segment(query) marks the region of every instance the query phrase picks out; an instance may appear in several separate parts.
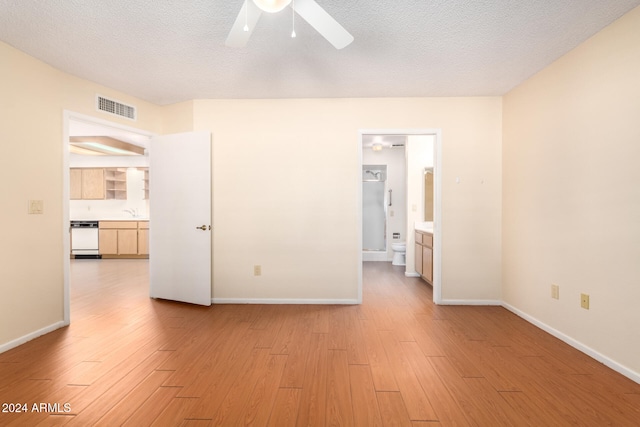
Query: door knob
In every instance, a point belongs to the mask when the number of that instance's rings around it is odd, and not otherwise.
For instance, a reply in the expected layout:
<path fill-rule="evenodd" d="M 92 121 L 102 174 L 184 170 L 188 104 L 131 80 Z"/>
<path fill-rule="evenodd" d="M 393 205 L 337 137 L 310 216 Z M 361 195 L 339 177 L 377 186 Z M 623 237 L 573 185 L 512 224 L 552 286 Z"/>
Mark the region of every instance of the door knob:
<path fill-rule="evenodd" d="M 199 229 L 205 231 L 207 230 L 207 226 L 205 225 L 200 226 L 202 227 L 196 227 L 196 229 Z M 209 228 L 210 230 L 210 225 Z"/>

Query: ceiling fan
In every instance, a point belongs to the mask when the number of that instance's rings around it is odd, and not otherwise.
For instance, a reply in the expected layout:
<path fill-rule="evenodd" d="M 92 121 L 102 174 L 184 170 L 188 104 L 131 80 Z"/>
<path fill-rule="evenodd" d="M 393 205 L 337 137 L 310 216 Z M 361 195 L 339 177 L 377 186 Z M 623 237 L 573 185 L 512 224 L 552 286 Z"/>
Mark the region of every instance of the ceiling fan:
<path fill-rule="evenodd" d="M 272 0 L 245 0 L 243 5 L 225 42 L 226 46 L 239 48 L 245 46 L 263 11 L 269 13 L 276 13 L 291 5 L 294 11 L 321 34 L 337 49 L 342 49 L 351 43 L 355 38 L 347 31 L 314 0 L 292 0 Z M 296 37 L 294 30 L 291 37 Z"/>

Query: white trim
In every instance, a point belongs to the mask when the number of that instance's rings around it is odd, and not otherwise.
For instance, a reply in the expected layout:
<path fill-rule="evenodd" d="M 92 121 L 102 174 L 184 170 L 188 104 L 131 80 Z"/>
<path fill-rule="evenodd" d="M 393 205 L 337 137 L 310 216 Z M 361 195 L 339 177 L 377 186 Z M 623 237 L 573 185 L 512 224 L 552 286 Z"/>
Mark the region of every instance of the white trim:
<path fill-rule="evenodd" d="M 439 301 L 439 305 L 446 305 L 469 306 L 501 306 L 503 303 L 499 300 L 485 300 L 463 299 L 443 299 Z"/>
<path fill-rule="evenodd" d="M 435 211 L 434 222 L 434 237 L 433 290 L 433 302 L 436 304 L 447 304 L 442 301 L 442 253 L 442 140 L 442 130 L 433 128 L 425 129 L 360 129 L 358 132 L 358 144 L 357 148 L 359 161 L 357 179 L 357 196 L 356 200 L 357 206 L 358 253 L 358 296 L 360 301 L 362 301 L 362 208 L 362 199 L 361 170 L 363 161 L 362 158 L 362 139 L 364 135 L 432 135 L 435 137 L 434 146 L 434 178 L 435 182 L 434 191 L 434 207 Z"/>
<path fill-rule="evenodd" d="M 617 372 L 640 384 L 640 374 L 600 353 L 569 336 L 557 330 L 534 317 L 516 308 L 505 302 L 501 302 L 503 307 L 525 320 L 566 343 Z"/>
<path fill-rule="evenodd" d="M 356 203 L 358 214 L 356 215 L 357 245 L 358 250 L 357 271 L 357 303 L 362 305 L 363 297 L 363 248 L 362 244 L 363 240 L 362 225 L 363 224 L 362 211 L 363 198 L 362 191 L 362 168 L 363 160 L 362 133 L 359 133 L 357 144 L 358 168 L 358 173 L 355 174 L 356 178 L 355 184 L 356 188 Z"/>
<path fill-rule="evenodd" d="M 212 298 L 212 304 L 267 304 L 290 305 L 301 304 L 308 305 L 312 305 L 316 304 L 321 305 L 358 305 L 362 303 L 356 299 L 286 299 L 264 298 Z"/>
<path fill-rule="evenodd" d="M 406 277 L 420 277 L 420 274 L 416 272 L 411 272 L 405 271 L 405 273 L 404 273 Z"/>
<path fill-rule="evenodd" d="M 61 328 L 68 325 L 63 322 L 64 321 L 60 321 L 53 324 L 8 342 L 0 345 L 0 353 L 2 353 L 19 346 L 25 343 L 48 333 Z"/>
<path fill-rule="evenodd" d="M 63 155 L 62 170 L 62 203 L 63 208 L 62 217 L 62 233 L 63 251 L 62 255 L 63 269 L 63 325 L 70 325 L 70 287 L 69 283 L 70 267 L 70 238 L 69 227 L 70 215 L 69 196 L 70 186 L 69 179 L 70 157 L 68 148 L 69 138 L 69 129 L 71 121 L 76 121 L 109 127 L 149 137 L 155 136 L 153 133 L 112 122 L 92 116 L 82 114 L 67 110 L 63 110 L 63 126 L 62 151 Z"/>

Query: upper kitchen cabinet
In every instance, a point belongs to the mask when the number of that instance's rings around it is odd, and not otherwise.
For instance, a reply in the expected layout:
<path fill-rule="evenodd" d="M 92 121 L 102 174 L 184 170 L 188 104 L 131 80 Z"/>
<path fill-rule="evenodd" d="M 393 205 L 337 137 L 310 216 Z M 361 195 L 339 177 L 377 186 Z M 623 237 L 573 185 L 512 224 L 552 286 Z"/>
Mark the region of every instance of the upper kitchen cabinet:
<path fill-rule="evenodd" d="M 127 200 L 127 175 L 126 168 L 70 168 L 70 200 L 102 200 L 106 199 Z"/>
<path fill-rule="evenodd" d="M 138 168 L 139 171 L 140 169 L 143 173 L 143 199 L 148 200 L 149 198 L 149 171 L 148 167 L 144 167 L 146 168 Z"/>
<path fill-rule="evenodd" d="M 100 168 L 85 168 L 81 169 L 71 169 L 70 174 L 70 199 L 75 200 L 81 199 L 84 200 L 97 200 L 105 198 L 105 192 L 104 169 Z"/>
<path fill-rule="evenodd" d="M 105 168 L 105 175 L 106 199 L 127 200 L 127 172 L 126 168 Z"/>

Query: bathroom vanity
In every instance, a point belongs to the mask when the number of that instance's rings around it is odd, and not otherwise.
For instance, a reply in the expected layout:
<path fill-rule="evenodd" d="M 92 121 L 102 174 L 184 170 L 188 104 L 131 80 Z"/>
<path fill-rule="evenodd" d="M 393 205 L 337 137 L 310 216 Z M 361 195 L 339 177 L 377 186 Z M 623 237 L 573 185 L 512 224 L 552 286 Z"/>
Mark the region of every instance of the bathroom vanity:
<path fill-rule="evenodd" d="M 415 230 L 415 266 L 416 270 L 424 280 L 431 284 L 433 283 L 433 232 L 419 230 Z"/>

